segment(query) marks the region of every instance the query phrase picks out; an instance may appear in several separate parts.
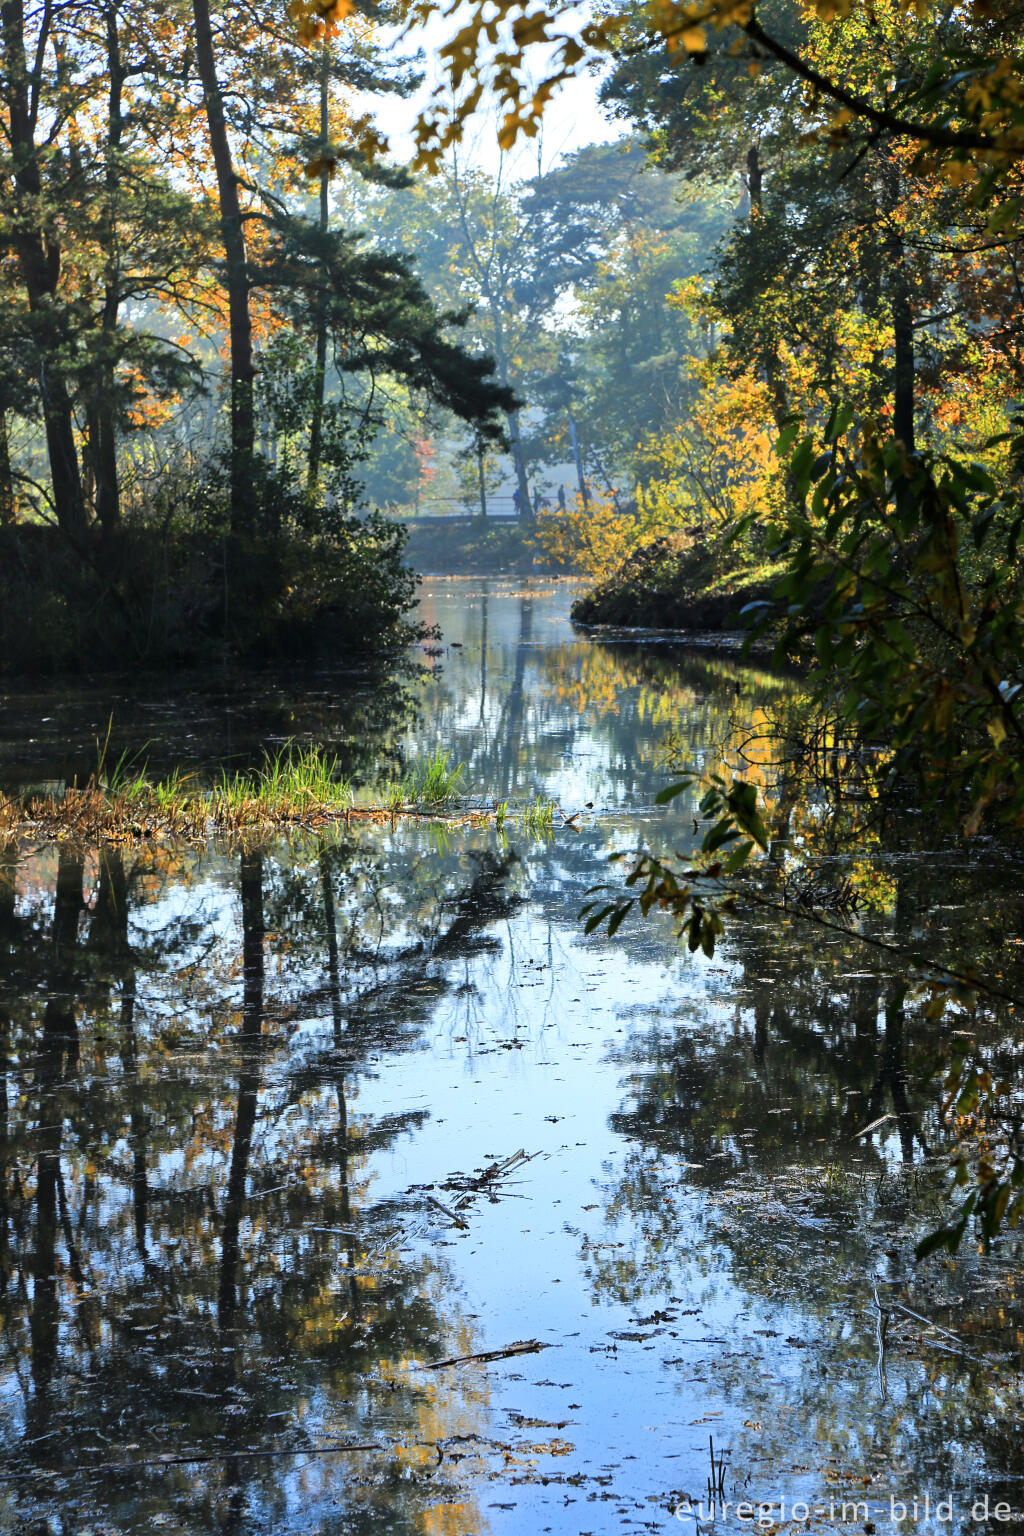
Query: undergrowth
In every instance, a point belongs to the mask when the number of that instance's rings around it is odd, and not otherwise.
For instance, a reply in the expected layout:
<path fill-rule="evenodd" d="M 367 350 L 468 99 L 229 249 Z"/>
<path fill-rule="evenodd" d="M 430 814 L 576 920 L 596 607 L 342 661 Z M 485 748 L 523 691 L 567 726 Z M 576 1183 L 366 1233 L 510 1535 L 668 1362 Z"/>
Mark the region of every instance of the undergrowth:
<path fill-rule="evenodd" d="M 541 797 L 511 812 L 506 801 L 492 810 L 470 805 L 462 796 L 465 764 L 452 764 L 443 748 L 410 765 L 403 777 L 375 789 L 357 790 L 342 771 L 338 758 L 322 747 L 289 745 L 252 771 L 222 772 L 212 785 L 204 786 L 192 775 L 178 771 L 158 780 L 124 756 L 108 770 L 101 747 L 96 773 L 84 787 L 72 784 L 57 792 L 28 791 L 21 795 L 0 795 L 0 837 L 30 832 L 61 841 L 135 843 L 154 837 L 199 842 L 214 834 L 237 835 L 292 827 L 315 829 L 334 822 L 364 819 L 383 821 L 400 817 L 456 817 L 472 824 L 493 823 L 501 833 L 510 824 L 532 834 L 551 834 L 556 808 Z"/>

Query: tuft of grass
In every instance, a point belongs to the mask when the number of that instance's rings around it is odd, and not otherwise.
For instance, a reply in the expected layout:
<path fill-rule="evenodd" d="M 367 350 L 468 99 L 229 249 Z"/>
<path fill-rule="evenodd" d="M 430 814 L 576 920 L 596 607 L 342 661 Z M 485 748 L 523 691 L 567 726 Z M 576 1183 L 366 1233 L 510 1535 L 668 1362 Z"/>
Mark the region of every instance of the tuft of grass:
<path fill-rule="evenodd" d="M 438 806 L 449 803 L 458 796 L 462 789 L 465 770 L 465 765 L 461 763 L 450 767 L 448 753 L 438 746 L 433 756 L 427 758 L 413 767 L 406 780 L 409 801 L 416 805 Z"/>
<path fill-rule="evenodd" d="M 549 833 L 553 826 L 555 808 L 553 802 L 546 800 L 538 794 L 533 802 L 528 802 L 519 813 L 519 822 L 524 831 L 539 833 Z"/>
<path fill-rule="evenodd" d="M 540 796 L 518 808 L 503 800 L 492 813 L 455 804 L 463 788 L 465 764 L 453 765 L 443 748 L 412 765 L 401 780 L 393 780 L 355 801 L 353 786 L 341 771 L 337 757 L 320 747 L 288 744 L 254 771 L 223 771 L 210 789 L 197 784 L 193 775 L 178 770 L 158 781 L 126 756 L 82 789 L 71 787 L 58 794 L 36 789 L 16 798 L 0 795 L 0 834 L 27 832 L 80 843 L 108 841 L 130 844 L 156 837 L 202 842 L 212 834 L 255 835 L 277 828 L 314 830 L 352 819 L 384 820 L 407 814 L 443 820 L 446 813 L 474 826 L 492 820 L 502 837 L 510 822 L 526 833 L 551 836 L 556 806 Z M 99 761 L 105 765 L 105 743 Z"/>
<path fill-rule="evenodd" d="M 391 814 L 406 810 L 416 811 L 422 808 L 437 810 L 452 803 L 462 792 L 465 764 L 450 766 L 448 753 L 438 746 L 434 754 L 412 765 L 401 780 L 390 782 L 377 792 L 380 807 Z"/>
<path fill-rule="evenodd" d="M 230 776 L 225 769 L 208 797 L 211 816 L 216 824 L 236 828 L 256 823 L 302 821 L 312 813 L 335 814 L 350 809 L 353 799 L 352 784 L 341 774 L 337 757 L 316 746 L 295 749 L 289 745 L 272 757 L 267 757 L 263 767 L 254 774 L 236 773 Z"/>
<path fill-rule="evenodd" d="M 380 805 L 383 810 L 393 815 L 401 811 L 406 803 L 406 780 L 392 782 L 384 786 L 380 796 Z"/>
<path fill-rule="evenodd" d="M 852 1185 L 848 1171 L 838 1163 L 829 1162 L 824 1166 L 822 1186 L 825 1193 L 829 1196 L 835 1198 L 844 1198 L 852 1194 Z"/>

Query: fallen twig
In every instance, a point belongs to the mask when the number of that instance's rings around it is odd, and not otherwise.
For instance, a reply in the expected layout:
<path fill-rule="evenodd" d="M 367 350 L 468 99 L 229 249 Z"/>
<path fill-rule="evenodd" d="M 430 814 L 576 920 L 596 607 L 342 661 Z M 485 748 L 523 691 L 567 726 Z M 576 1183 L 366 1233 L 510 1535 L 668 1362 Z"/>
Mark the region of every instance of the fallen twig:
<path fill-rule="evenodd" d="M 434 1370 L 465 1363 L 478 1362 L 488 1362 L 518 1355 L 538 1352 L 553 1346 L 536 1340 L 517 1341 L 504 1348 L 447 1358 L 440 1361 L 425 1364 L 425 1369 Z"/>
<path fill-rule="evenodd" d="M 975 1363 L 984 1363 L 981 1359 L 964 1348 L 963 1341 L 960 1336 L 929 1319 L 923 1315 L 917 1313 L 903 1304 L 896 1301 L 890 1301 L 885 1304 L 892 1310 L 900 1311 L 910 1318 L 923 1325 L 930 1331 L 940 1334 L 953 1341 L 957 1348 L 957 1352 Z M 934 1343 L 938 1343 L 937 1339 L 932 1341 Z"/>
<path fill-rule="evenodd" d="M 429 1193 L 427 1197 L 430 1202 L 444 1213 L 459 1228 L 466 1230 L 468 1225 L 457 1212 L 452 1210 Z"/>
<path fill-rule="evenodd" d="M 501 1162 L 494 1162 L 475 1175 L 453 1175 L 443 1187 L 450 1190 L 459 1192 L 461 1197 L 456 1203 L 456 1209 L 461 1209 L 477 1194 L 492 1188 L 496 1182 L 540 1155 L 539 1153 L 528 1154 L 521 1148 Z"/>
<path fill-rule="evenodd" d="M 886 1122 L 895 1118 L 894 1114 L 888 1113 L 880 1116 L 854 1135 L 854 1139 L 859 1139 L 865 1136 Z"/>
<path fill-rule="evenodd" d="M 204 1453 L 163 1454 L 157 1457 L 120 1462 L 105 1462 L 94 1465 L 89 1471 L 133 1471 L 140 1468 L 224 1462 L 237 1459 L 266 1457 L 271 1458 L 299 1455 L 321 1455 L 352 1452 L 381 1451 L 387 1449 L 377 1443 L 346 1442 L 323 1446 L 302 1446 L 286 1448 L 269 1448 L 254 1450 L 235 1450 L 212 1454 Z"/>

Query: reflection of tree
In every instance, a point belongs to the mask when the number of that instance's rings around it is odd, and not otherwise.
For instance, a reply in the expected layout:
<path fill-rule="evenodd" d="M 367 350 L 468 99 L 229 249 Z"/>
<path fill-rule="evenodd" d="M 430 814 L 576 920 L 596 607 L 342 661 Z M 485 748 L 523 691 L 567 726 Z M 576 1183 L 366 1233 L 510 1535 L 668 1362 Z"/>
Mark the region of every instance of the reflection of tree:
<path fill-rule="evenodd" d="M 565 761 L 585 749 L 593 764 L 593 793 L 614 801 L 633 804 L 664 771 L 654 763 L 654 742 L 674 728 L 695 746 L 698 760 L 718 759 L 712 746 L 756 733 L 766 697 L 785 697 L 791 683 L 720 656 L 689 653 L 678 647 L 584 642 L 535 645 L 537 599 L 526 593 L 493 614 L 473 606 L 448 632 L 465 649 L 462 656 L 449 660 L 425 689 L 424 713 L 456 759 L 467 763 L 467 782 L 480 793 L 500 799 L 558 784 Z M 469 695 L 477 702 L 471 716 L 464 707 Z"/>
<path fill-rule="evenodd" d="M 186 1509 L 189 1529 L 260 1531 L 281 1518 L 299 1488 L 318 1530 L 371 1529 L 386 1503 L 393 1530 L 418 1529 L 425 1503 L 448 1507 L 453 1531 L 478 1524 L 472 1503 L 440 1474 L 410 1480 L 402 1467 L 436 1459 L 416 1442 L 478 1427 L 479 1400 L 411 1372 L 408 1363 L 474 1344 L 471 1329 L 451 1309 L 439 1260 L 402 1253 L 408 1206 L 370 1196 L 371 1161 L 422 1122 L 426 1109 L 369 1116 L 359 1110 L 359 1080 L 384 1053 L 414 1047 L 452 966 L 487 943 L 486 926 L 510 912 L 512 860 L 489 854 L 415 859 L 408 889 L 395 878 L 408 860 L 385 835 L 380 848 L 334 844 L 307 863 L 246 851 L 236 867 L 155 852 L 128 870 L 115 849 L 87 861 L 70 851 L 26 865 L 24 896 L 4 925 L 12 966 L 0 989 L 2 1221 L 2 1303 L 9 1386 L 20 1380 L 26 1417 L 5 1410 L 0 1425 L 15 1503 L 0 1505 L 20 1525 L 47 1507 L 46 1468 L 67 1478 L 69 1519 L 81 1499 L 115 1521 Z M 388 1430 L 379 1456 L 261 1461 L 248 1452 L 377 1436 L 382 1396 Z M 192 1451 L 214 1456 L 199 1493 L 188 1466 L 89 1473 L 90 1465 Z M 285 1048 L 296 1011 L 322 1017 L 325 1025 Z M 234 895 L 238 917 L 237 962 L 224 938 Z M 336 1503 L 340 1475 L 350 1491 L 344 1513 Z M 187 994 L 191 1023 L 185 1030 L 177 1017 Z M 380 907 L 366 917 L 371 883 Z M 322 966 L 326 987 L 308 986 Z"/>
<path fill-rule="evenodd" d="M 6 999 L 0 996 L 0 1297 L 6 1292 L 11 1275 L 13 1259 L 11 1250 L 9 1180 L 9 1097 L 11 1090 L 11 1015 Z M 0 847 L 0 975 L 10 970 L 11 955 L 15 939 L 15 898 L 18 858 L 17 846 L 10 842 Z"/>
<path fill-rule="evenodd" d="M 97 738 L 103 738 L 110 722 L 105 761 L 115 764 L 123 753 L 158 777 L 185 770 L 209 781 L 226 765 L 231 772 L 262 766 L 267 748 L 273 750 L 302 732 L 304 737 L 327 742 L 347 775 L 377 781 L 381 762 L 393 752 L 396 736 L 415 714 L 419 667 L 401 657 L 366 664 L 360 671 L 296 673 L 296 669 L 237 674 L 216 669 L 166 682 L 148 676 L 141 703 L 126 692 L 124 683 L 78 681 L 74 690 L 63 690 L 47 699 L 44 711 L 53 723 L 41 728 L 39 690 L 5 693 L 4 734 L 0 747 L 0 782 L 6 788 L 63 779 L 69 760 L 80 765 L 79 779 L 84 783 L 94 769 Z"/>
<path fill-rule="evenodd" d="M 218 1324 L 221 1329 L 232 1328 L 237 1310 L 237 1272 L 240 1258 L 239 1237 L 260 1083 L 260 1061 L 263 1050 L 264 957 L 263 862 L 261 853 L 242 853 L 240 883 L 242 930 L 243 995 L 241 1030 L 241 1062 L 236 1113 L 222 1227 L 220 1278 L 218 1302 Z"/>
<path fill-rule="evenodd" d="M 33 1287 L 30 1318 L 32 1393 L 27 1420 L 33 1439 L 45 1435 L 50 1423 L 50 1387 L 57 1361 L 59 1310 L 55 1256 L 58 1225 L 58 1198 L 63 1206 L 65 1198 L 61 1170 L 61 1134 L 60 1105 L 66 1078 L 74 1073 L 79 1061 L 79 1040 L 74 1008 L 74 960 L 83 905 L 84 860 L 82 856 L 62 847 L 57 868 L 52 935 L 52 962 L 51 989 L 44 1008 L 41 1038 L 35 1066 L 35 1091 L 52 1105 L 47 1124 L 40 1127 L 37 1138 L 36 1169 L 36 1232 L 32 1268 Z M 62 1211 L 72 1273 L 78 1268 L 65 1215 Z"/>
<path fill-rule="evenodd" d="M 733 1440 L 734 1466 L 755 1466 L 766 1490 L 792 1489 L 794 1464 L 809 1470 L 820 1499 L 825 1456 L 838 1455 L 841 1471 L 889 1476 L 896 1494 L 924 1466 L 942 1487 L 963 1485 L 967 1459 L 949 1448 L 970 1445 L 972 1463 L 990 1466 L 993 1482 L 1019 1465 L 1020 1454 L 1005 1431 L 1005 1413 L 1020 1411 L 1020 1379 L 1003 1376 L 995 1363 L 1021 1323 L 1019 1304 L 1002 1264 L 987 1269 L 978 1255 L 962 1255 L 955 1267 L 914 1269 L 913 1242 L 934 1223 L 937 1191 L 924 1159 L 942 1137 L 933 1073 L 949 1023 L 929 1018 L 923 1001 L 906 1000 L 902 976 L 855 938 L 823 933 L 800 922 L 762 917 L 736 924 L 708 976 L 708 990 L 652 1024 L 644 1018 L 620 1052 L 628 1090 L 611 1123 L 625 1142 L 625 1155 L 603 1190 L 606 1224 L 625 1247 L 583 1239 L 583 1259 L 595 1296 L 651 1310 L 669 1290 L 695 1304 L 731 1288 L 778 1342 L 763 1345 L 744 1328 L 733 1343 L 685 1356 L 759 1432 Z M 893 869 L 894 905 L 883 930 L 907 944 L 934 913 L 937 892 L 957 901 L 958 943 L 985 948 L 982 897 L 993 875 L 983 861 L 952 889 L 949 871 L 921 860 L 898 859 Z M 886 1330 L 888 1396 L 878 1400 L 878 1293 Z M 900 1301 L 934 1319 L 952 1335 L 935 1335 L 892 1306 Z M 858 1133 L 884 1115 L 885 1124 L 866 1139 Z M 1010 1040 L 1013 1020 L 989 1021 Z M 779 1423 L 779 1395 L 791 1411 Z"/>

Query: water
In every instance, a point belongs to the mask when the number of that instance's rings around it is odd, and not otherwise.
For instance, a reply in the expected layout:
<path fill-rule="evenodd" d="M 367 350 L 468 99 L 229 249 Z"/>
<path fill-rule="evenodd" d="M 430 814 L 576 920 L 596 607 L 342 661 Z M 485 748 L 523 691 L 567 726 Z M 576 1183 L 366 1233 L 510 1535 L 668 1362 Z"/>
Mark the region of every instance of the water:
<path fill-rule="evenodd" d="M 227 737 L 217 708 L 177 711 L 197 766 L 255 752 L 270 698 L 269 740 L 304 734 L 361 752 L 449 748 L 481 801 L 552 797 L 572 823 L 544 836 L 408 823 L 241 851 L 8 849 L 0 883 L 4 965 L 0 994 L 1 1530 L 15 1532 L 597 1533 L 750 1528 L 737 1502 L 765 1503 L 762 1528 L 973 1530 L 975 1502 L 1022 1504 L 1019 1243 L 915 1267 L 913 1245 L 940 1217 L 945 1144 L 932 1072 L 946 1029 L 901 1002 L 887 954 L 774 913 L 736 926 L 714 959 L 681 957 L 667 923 L 627 924 L 615 939 L 582 936 L 578 912 L 592 884 L 622 878 L 606 857 L 638 844 L 692 849 L 694 799 L 654 807 L 669 731 L 707 768 L 745 741 L 755 775 L 767 765 L 761 729 L 793 684 L 728 657 L 658 645 L 593 643 L 571 631 L 564 587 L 431 582 L 422 606 L 443 632 L 410 716 L 359 706 L 330 678 L 218 694 L 246 728 Z M 988 842 L 966 855 L 933 837 L 925 858 L 913 824 L 841 861 L 884 888 L 884 911 L 862 924 L 875 937 L 920 938 L 1011 972 L 1021 915 L 1012 856 Z M 101 687 L 78 697 L 34 696 L 39 713 L 62 718 L 77 757 L 110 712 Z M 21 735 L 4 760 L 56 778 L 55 742 Z M 986 1024 L 1005 1071 L 1016 1071 L 1019 1034 L 1010 1016 Z M 487 1361 L 462 1360 L 526 1341 L 545 1348 Z M 164 754 L 174 756 L 174 709 L 166 703 Z"/>

